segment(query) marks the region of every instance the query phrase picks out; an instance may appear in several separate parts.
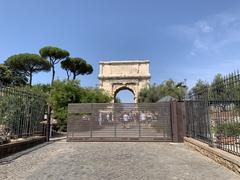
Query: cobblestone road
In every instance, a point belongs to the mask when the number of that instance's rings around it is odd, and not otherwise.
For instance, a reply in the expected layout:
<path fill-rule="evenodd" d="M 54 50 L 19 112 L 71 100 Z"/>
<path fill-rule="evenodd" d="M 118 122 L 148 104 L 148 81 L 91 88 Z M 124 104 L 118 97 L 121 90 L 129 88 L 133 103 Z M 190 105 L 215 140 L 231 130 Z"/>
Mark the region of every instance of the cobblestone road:
<path fill-rule="evenodd" d="M 205 179 L 209 180 L 213 179 L 222 180 L 234 180 L 240 179 L 238 175 L 212 161 L 196 152 L 189 149 L 184 144 L 162 143 L 146 143 L 140 142 L 136 143 L 130 142 L 114 142 L 109 143 L 105 142 L 93 143 L 68 143 L 62 140 L 37 149 L 19 157 L 11 162 L 0 165 L 0 179 L 3 180 L 7 179 L 12 180 L 16 179 L 39 180 L 85 180 L 115 180 L 129 180 L 133 179 L 146 180 L 155 180 L 160 179 L 164 180 L 169 179 L 186 179 L 193 180 L 198 179 L 200 180 Z"/>

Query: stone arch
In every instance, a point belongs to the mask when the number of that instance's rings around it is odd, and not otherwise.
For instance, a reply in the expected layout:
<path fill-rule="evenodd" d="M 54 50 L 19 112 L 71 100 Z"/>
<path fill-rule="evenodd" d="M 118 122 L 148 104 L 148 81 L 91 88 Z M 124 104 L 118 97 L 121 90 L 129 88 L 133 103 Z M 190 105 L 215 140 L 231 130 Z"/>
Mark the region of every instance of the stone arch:
<path fill-rule="evenodd" d="M 121 86 L 113 92 L 114 103 L 116 99 L 116 95 L 122 90 L 128 90 L 132 93 L 134 97 L 134 102 L 137 97 L 135 96 L 136 92 L 134 92 L 134 90 L 127 86 Z"/>
<path fill-rule="evenodd" d="M 134 93 L 134 101 L 136 104 L 137 100 L 138 94 L 142 88 L 148 87 L 149 85 L 151 76 L 149 72 L 149 61 L 145 60 L 143 61 L 102 61 L 98 64 L 100 64 L 100 72 L 98 77 L 100 82 L 99 87 L 104 90 L 111 96 L 112 96 L 114 99 L 116 94 L 117 90 L 118 92 L 123 89 L 127 89 Z"/>

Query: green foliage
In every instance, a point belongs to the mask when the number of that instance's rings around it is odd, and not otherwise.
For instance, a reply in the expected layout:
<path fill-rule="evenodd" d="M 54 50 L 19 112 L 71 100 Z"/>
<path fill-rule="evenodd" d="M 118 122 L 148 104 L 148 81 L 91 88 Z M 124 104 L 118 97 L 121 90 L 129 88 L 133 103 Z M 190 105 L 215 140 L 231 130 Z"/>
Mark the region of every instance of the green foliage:
<path fill-rule="evenodd" d="M 68 57 L 70 55 L 69 52 L 60 48 L 50 46 L 46 46 L 44 47 L 39 50 L 40 55 L 44 58 L 47 58 L 49 61 L 51 65 L 52 71 L 52 79 L 51 83 L 52 85 L 55 77 L 55 65 L 57 64 L 61 61 Z"/>
<path fill-rule="evenodd" d="M 239 77 L 235 74 L 230 74 L 229 76 L 225 77 L 224 78 L 221 74 L 217 74 L 214 78 L 213 82 L 209 85 L 208 83 L 201 80 L 199 80 L 196 84 L 191 90 L 189 94 L 192 94 L 196 96 L 202 97 L 203 95 L 207 97 L 209 101 L 233 101 L 239 108 L 240 91 L 239 81 Z"/>
<path fill-rule="evenodd" d="M 220 123 L 222 124 L 217 124 L 217 125 L 214 130 L 217 135 L 220 136 L 228 137 L 233 136 L 239 136 L 240 134 L 240 123 Z"/>
<path fill-rule="evenodd" d="M 9 126 L 9 124 L 13 124 L 14 121 L 18 115 L 21 111 L 21 106 L 19 106 L 19 103 L 23 105 L 24 104 L 21 98 L 18 98 L 20 97 L 12 94 L 8 95 L 6 95 L 2 97 L 1 96 L 0 107 L 1 111 L 0 112 L 0 124 L 6 125 Z"/>
<path fill-rule="evenodd" d="M 15 86 L 23 86 L 27 85 L 28 81 L 28 79 L 25 74 L 21 73 L 17 71 L 12 71 L 12 81 L 13 82 L 9 83 Z"/>
<path fill-rule="evenodd" d="M 50 71 L 50 63 L 45 59 L 36 54 L 24 53 L 23 54 L 19 54 L 11 56 L 5 61 L 6 66 L 7 66 L 13 71 L 15 71 L 28 77 L 29 77 L 29 83 L 31 86 L 32 82 L 32 74 L 35 73 L 42 71 Z"/>
<path fill-rule="evenodd" d="M 181 100 L 183 99 L 185 95 L 184 88 L 180 86 L 178 87 L 176 83 L 172 80 L 166 80 L 168 81 L 164 81 L 162 84 L 158 85 L 153 85 L 148 88 L 145 88 L 141 90 L 139 94 L 138 101 L 140 103 L 154 103 L 158 101 L 160 99 L 165 96 L 171 96 L 179 100 Z"/>
<path fill-rule="evenodd" d="M 32 88 L 33 90 L 34 88 L 34 91 L 43 93 L 48 94 L 49 94 L 51 89 L 51 85 L 49 84 L 35 84 L 37 85 L 33 85 Z"/>
<path fill-rule="evenodd" d="M 212 93 L 210 98 L 212 99 L 210 100 L 218 100 L 233 101 L 240 100 L 240 90 L 239 81 L 239 77 L 233 74 L 231 74 L 227 77 L 224 78 L 221 74 L 217 74 L 214 79 L 212 84 L 211 85 L 211 89 L 210 89 Z"/>
<path fill-rule="evenodd" d="M 76 103 L 80 101 L 82 93 L 81 94 L 81 90 L 79 87 L 79 82 L 75 81 L 62 81 L 56 80 L 58 81 L 54 81 L 54 82 L 51 89 L 50 96 L 51 103 L 54 109 L 54 110 L 58 109 L 62 107 L 67 107 L 68 103 Z"/>
<path fill-rule="evenodd" d="M 109 103 L 112 99 L 112 97 L 108 96 L 103 90 L 96 88 L 84 88 L 83 91 L 83 96 L 81 102 L 82 103 Z"/>
<path fill-rule="evenodd" d="M 15 70 L 13 71 L 7 66 L 3 64 L 0 64 L 0 81 L 2 84 L 9 85 L 15 85 L 17 86 L 26 85 L 28 80 L 26 76 L 22 73 L 19 73 L 21 72 Z"/>
<path fill-rule="evenodd" d="M 211 88 L 210 86 L 212 93 L 213 91 L 212 95 L 213 99 L 219 99 L 217 100 L 224 99 L 224 97 L 226 93 L 226 87 L 225 89 L 223 78 L 221 74 L 217 74 L 214 79 L 211 85 Z"/>
<path fill-rule="evenodd" d="M 48 46 L 44 46 L 46 47 L 41 48 L 39 52 L 41 56 L 45 58 L 49 58 L 49 61 L 50 59 L 53 63 L 57 63 L 62 59 L 64 59 L 69 56 L 69 52 L 60 48 L 56 47 Z"/>
<path fill-rule="evenodd" d="M 203 93 L 207 91 L 209 87 L 209 84 L 207 82 L 200 80 L 198 80 L 194 87 L 191 89 L 189 94 L 192 95 L 192 94 L 196 94 Z"/>
<path fill-rule="evenodd" d="M 138 102 L 140 103 L 144 103 L 142 102 L 146 103 L 157 102 L 160 98 L 160 88 L 158 86 L 154 85 L 152 86 L 151 86 L 148 88 L 141 89 L 140 94 L 139 92 Z"/>
<path fill-rule="evenodd" d="M 62 107 L 56 110 L 54 110 L 54 118 L 57 119 L 57 124 L 55 126 L 55 130 L 65 132 L 67 131 L 67 118 L 68 116 L 67 107 Z"/>
<path fill-rule="evenodd" d="M 10 84 L 12 81 L 12 73 L 8 68 L 8 67 L 2 64 L 0 64 L 0 82 L 4 84 Z"/>
<path fill-rule="evenodd" d="M 84 88 L 80 87 L 79 81 L 73 81 L 75 80 L 67 81 L 68 80 L 60 81 L 58 80 L 53 83 L 50 94 L 50 101 L 53 108 L 54 116 L 55 120 L 56 118 L 58 123 L 57 128 L 62 131 L 66 131 L 67 117 L 67 111 L 68 103 L 103 103 L 110 102 L 112 98 L 108 96 L 101 90 L 93 88 Z"/>
<path fill-rule="evenodd" d="M 26 126 L 29 122 L 33 127 L 35 125 L 34 124 L 38 123 L 43 120 L 44 110 L 45 110 L 47 98 L 45 94 L 34 90 L 27 86 L 28 87 L 12 87 L 4 88 L 0 89 L 1 96 L 0 97 L 0 124 L 1 124 L 7 127 L 11 130 L 12 134 L 19 135 L 21 136 L 24 132 L 30 131 L 30 127 Z"/>
<path fill-rule="evenodd" d="M 73 80 L 75 80 L 77 75 L 91 74 L 93 71 L 93 69 L 91 65 L 89 64 L 87 64 L 85 60 L 81 58 L 70 58 L 70 57 L 65 60 L 61 62 L 61 67 L 66 70 L 68 78 L 69 80 L 71 72 L 73 76 Z"/>

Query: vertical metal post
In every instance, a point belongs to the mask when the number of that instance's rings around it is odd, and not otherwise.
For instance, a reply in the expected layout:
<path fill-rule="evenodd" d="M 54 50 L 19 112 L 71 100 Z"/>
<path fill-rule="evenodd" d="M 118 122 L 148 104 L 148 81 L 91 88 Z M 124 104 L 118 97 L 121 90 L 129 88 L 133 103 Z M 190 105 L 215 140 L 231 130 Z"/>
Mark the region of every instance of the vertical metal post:
<path fill-rule="evenodd" d="M 114 105 L 113 116 L 114 117 L 112 117 L 114 121 L 114 137 L 117 137 L 117 131 L 116 133 L 117 129 L 117 124 L 115 111 L 115 107 Z"/>
<path fill-rule="evenodd" d="M 114 127 L 114 137 L 117 137 L 117 131 L 116 133 L 117 129 L 117 124 L 115 120 L 114 123 L 115 124 Z"/>
<path fill-rule="evenodd" d="M 139 126 L 139 137 L 141 137 L 141 126 L 140 113 L 138 111 L 139 115 L 138 117 L 140 118 L 138 118 Z"/>
<path fill-rule="evenodd" d="M 172 138 L 173 142 L 178 142 L 178 130 L 177 126 L 178 128 L 177 123 L 177 102 L 171 102 L 170 111 L 171 109 L 171 120 L 172 134 Z"/>
<path fill-rule="evenodd" d="M 93 123 L 92 124 L 94 116 L 93 104 L 91 102 L 91 114 L 90 118 L 91 116 L 90 123 L 90 138 L 92 138 L 92 135 L 93 131 L 92 133 L 93 127 L 92 129 Z"/>
<path fill-rule="evenodd" d="M 47 127 L 46 140 L 48 142 L 50 138 L 50 129 L 51 115 L 51 109 L 52 111 L 51 106 L 52 105 L 48 104 L 48 111 L 47 115 L 48 113 L 47 118 Z"/>

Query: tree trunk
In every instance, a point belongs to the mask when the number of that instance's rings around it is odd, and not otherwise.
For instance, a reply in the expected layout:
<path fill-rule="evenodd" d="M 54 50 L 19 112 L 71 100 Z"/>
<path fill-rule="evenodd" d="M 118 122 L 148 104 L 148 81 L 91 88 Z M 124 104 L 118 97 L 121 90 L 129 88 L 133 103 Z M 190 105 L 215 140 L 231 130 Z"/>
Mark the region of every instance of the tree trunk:
<path fill-rule="evenodd" d="M 52 79 L 51 84 L 52 86 L 54 81 L 55 75 L 55 68 L 56 67 L 52 66 Z"/>
<path fill-rule="evenodd" d="M 76 73 L 73 73 L 73 80 L 77 79 L 76 78 Z"/>
<path fill-rule="evenodd" d="M 32 72 L 30 72 L 29 77 L 29 85 L 32 86 Z"/>
<path fill-rule="evenodd" d="M 71 79 L 70 78 L 70 73 L 67 69 L 66 71 L 67 75 L 67 80 Z"/>

